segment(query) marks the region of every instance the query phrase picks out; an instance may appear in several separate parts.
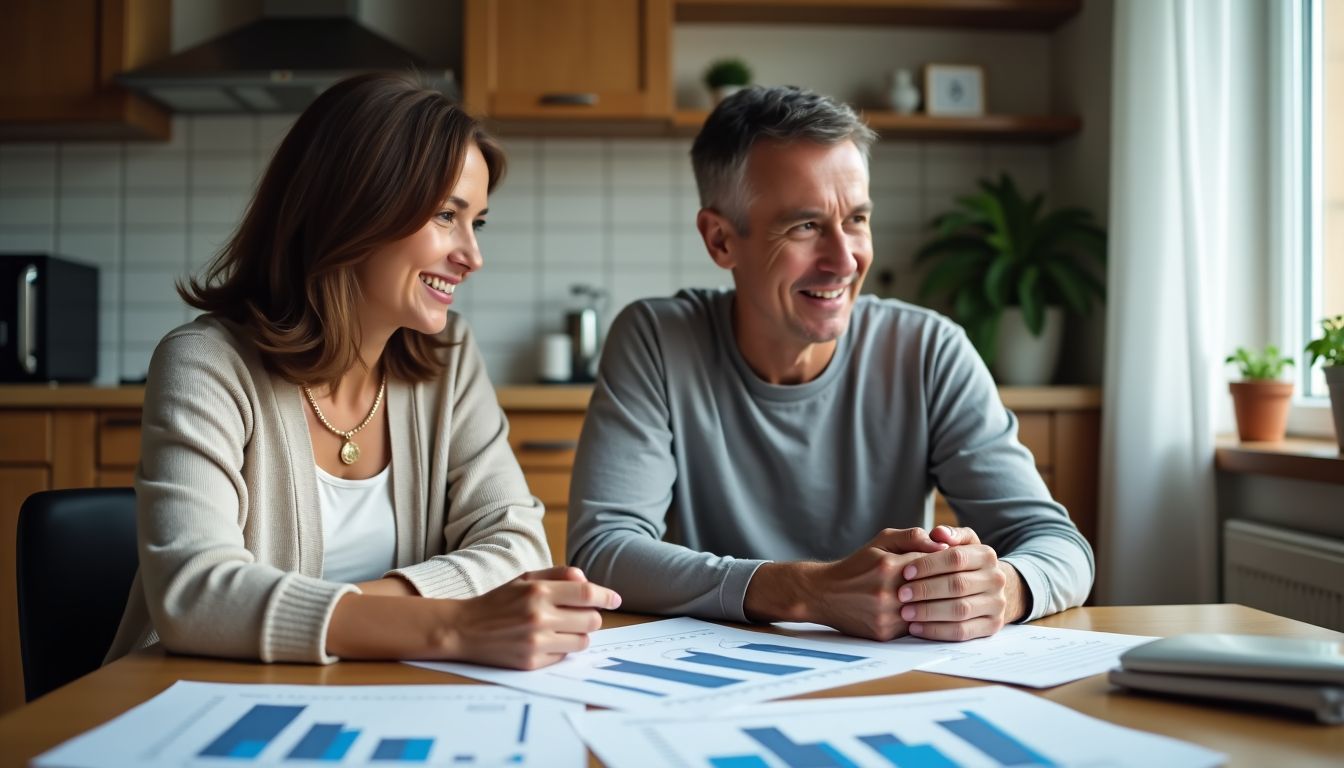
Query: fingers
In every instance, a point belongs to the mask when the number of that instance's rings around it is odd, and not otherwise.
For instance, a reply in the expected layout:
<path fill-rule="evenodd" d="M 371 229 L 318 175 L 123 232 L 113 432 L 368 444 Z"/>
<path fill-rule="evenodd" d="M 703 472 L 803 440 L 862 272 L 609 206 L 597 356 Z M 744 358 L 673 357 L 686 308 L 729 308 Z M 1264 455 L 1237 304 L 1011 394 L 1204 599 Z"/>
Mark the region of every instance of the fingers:
<path fill-rule="evenodd" d="M 931 540 L 951 546 L 956 546 L 970 544 L 981 544 L 977 534 L 970 528 L 941 525 L 934 528 L 929 535 Z"/>
<path fill-rule="evenodd" d="M 619 594 L 609 589 L 587 581 L 551 581 L 542 583 L 538 586 L 544 586 L 547 595 L 555 605 L 573 608 L 589 608 L 613 610 L 620 606 L 621 600 Z"/>
<path fill-rule="evenodd" d="M 895 553 L 905 553 L 916 552 L 929 553 L 941 551 L 948 548 L 948 544 L 933 540 L 923 528 L 896 529 L 889 528 L 881 531 L 870 541 L 868 546 L 879 548 Z"/>
<path fill-rule="evenodd" d="M 932 640 L 959 642 L 993 635 L 1003 626 L 1002 620 L 991 617 L 982 617 L 963 622 L 918 622 L 910 624 L 908 630 L 910 635 Z"/>
<path fill-rule="evenodd" d="M 989 593 L 954 599 L 931 601 L 904 605 L 900 610 L 900 617 L 908 623 L 947 622 L 964 622 L 983 617 L 1002 617 L 1004 605 L 1002 597 Z"/>
<path fill-rule="evenodd" d="M 986 568 L 997 564 L 997 555 L 993 549 L 984 545 L 963 545 L 949 548 L 943 551 L 927 555 L 911 562 L 904 567 L 901 575 L 908 582 L 939 575 Z"/>
<path fill-rule="evenodd" d="M 557 566 L 551 568 L 524 573 L 518 579 L 524 581 L 587 581 L 582 569 L 570 566 Z"/>
<path fill-rule="evenodd" d="M 980 566 L 909 580 L 899 588 L 897 595 L 901 603 L 907 603 L 960 598 L 985 593 L 1002 595 L 1007 578 L 1000 569 L 995 566 L 998 561 L 987 556 L 972 554 L 967 556 L 968 561 L 983 561 Z M 948 554 L 964 550 L 949 550 Z M 931 555 L 926 560 L 937 556 Z"/>

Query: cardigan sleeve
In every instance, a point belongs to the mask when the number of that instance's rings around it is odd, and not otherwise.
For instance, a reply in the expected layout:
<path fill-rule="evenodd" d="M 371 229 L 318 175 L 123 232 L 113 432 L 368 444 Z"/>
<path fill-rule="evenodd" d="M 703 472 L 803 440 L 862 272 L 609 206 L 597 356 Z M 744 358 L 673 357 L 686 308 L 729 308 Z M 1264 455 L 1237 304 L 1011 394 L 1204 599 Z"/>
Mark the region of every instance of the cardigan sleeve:
<path fill-rule="evenodd" d="M 392 571 L 410 581 L 424 597 L 459 598 L 482 594 L 528 571 L 552 565 L 542 523 L 545 507 L 530 493 L 521 469 L 508 441 L 508 425 L 472 334 L 465 326 L 452 363 L 455 383 L 448 445 L 448 501 L 444 532 L 448 551 L 419 564 Z"/>
<path fill-rule="evenodd" d="M 180 653 L 270 661 L 301 661 L 327 663 L 337 660 L 325 653 L 325 634 L 337 600 L 356 587 L 316 579 L 259 562 L 243 543 L 249 491 L 243 476 L 244 450 L 255 430 L 255 392 L 245 363 L 227 343 L 200 332 L 181 332 L 169 335 L 154 352 L 146 384 L 142 428 L 142 456 L 136 475 L 139 558 L 145 597 L 155 631 L 167 649 Z M 296 547 L 295 542 L 278 542 L 279 547 Z"/>

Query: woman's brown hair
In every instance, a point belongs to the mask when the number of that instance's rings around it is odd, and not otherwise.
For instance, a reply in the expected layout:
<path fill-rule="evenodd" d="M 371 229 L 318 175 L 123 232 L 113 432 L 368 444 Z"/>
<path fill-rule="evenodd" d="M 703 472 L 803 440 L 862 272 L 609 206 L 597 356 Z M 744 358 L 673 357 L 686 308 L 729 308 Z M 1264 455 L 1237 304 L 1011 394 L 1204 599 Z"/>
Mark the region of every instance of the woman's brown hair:
<path fill-rule="evenodd" d="M 267 366 L 292 383 L 335 387 L 343 373 L 360 364 L 356 306 L 362 299 L 354 268 L 379 247 L 411 235 L 435 214 L 456 183 L 470 145 L 480 148 L 488 168 L 488 189 L 493 191 L 506 169 L 503 150 L 481 125 L 441 93 L 419 84 L 411 74 L 379 73 L 351 77 L 327 89 L 298 118 L 278 148 L 236 232 L 200 278 L 178 285 L 178 292 L 189 305 L 227 318 L 250 330 Z M 383 356 L 387 375 L 418 383 L 440 374 L 445 364 L 439 352 L 448 342 L 402 327 L 391 336 Z"/>

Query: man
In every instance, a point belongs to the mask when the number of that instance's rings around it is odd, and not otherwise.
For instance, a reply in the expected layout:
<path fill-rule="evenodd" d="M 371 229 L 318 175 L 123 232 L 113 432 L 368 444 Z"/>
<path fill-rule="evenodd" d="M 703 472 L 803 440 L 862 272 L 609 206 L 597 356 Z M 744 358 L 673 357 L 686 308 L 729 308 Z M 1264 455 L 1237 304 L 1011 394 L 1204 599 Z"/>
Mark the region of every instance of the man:
<path fill-rule="evenodd" d="M 859 294 L 872 258 L 867 152 L 875 136 L 847 106 L 797 88 L 756 88 L 727 99 L 710 115 L 691 151 L 702 207 L 695 222 L 711 258 L 734 275 L 735 291 L 683 291 L 673 298 L 636 302 L 619 315 L 609 334 L 577 454 L 569 508 L 568 559 L 597 582 L 619 591 L 628 610 L 734 620 L 819 622 L 850 634 L 882 640 L 905 634 L 958 641 L 992 634 L 1007 622 L 1032 619 L 1080 604 L 1091 588 L 1092 552 L 1061 506 L 1052 501 L 984 365 L 958 325 L 926 309 Z M 968 528 L 920 529 L 936 485 Z"/>

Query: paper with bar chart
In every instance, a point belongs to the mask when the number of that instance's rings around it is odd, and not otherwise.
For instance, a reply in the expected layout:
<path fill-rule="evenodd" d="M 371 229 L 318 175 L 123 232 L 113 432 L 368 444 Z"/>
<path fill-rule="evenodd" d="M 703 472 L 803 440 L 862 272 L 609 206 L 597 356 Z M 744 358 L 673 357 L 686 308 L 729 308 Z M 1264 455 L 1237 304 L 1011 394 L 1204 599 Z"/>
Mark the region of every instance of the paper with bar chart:
<path fill-rule="evenodd" d="M 33 765 L 69 768 L 109 768 L 113 766 L 273 765 L 450 765 L 468 768 L 495 766 L 568 766 L 575 768 L 586 765 L 586 752 L 566 721 L 565 714 L 582 712 L 582 706 L 488 686 L 468 685 L 340 686 L 296 685 L 257 685 L 179 682 L 161 694 L 100 727 L 75 738 L 38 757 Z"/>
<path fill-rule="evenodd" d="M 893 648 L 898 647 L 933 652 L 942 660 L 928 670 L 936 673 L 1040 688 L 1051 687 L 1105 672 L 1119 666 L 1119 656 L 1129 649 L 1153 641 L 1154 637 L 1061 628 L 1024 625 L 1007 625 L 993 636 L 959 643 L 940 642 L 908 637 L 885 643 L 841 636 L 834 630 L 817 624 L 779 623 L 775 625 L 796 637 L 807 639 L 827 639 L 862 652 L 875 646 Z"/>
<path fill-rule="evenodd" d="M 1176 765 L 1195 768 L 1222 764 L 1226 756 L 1178 740 L 1112 725 L 1027 693 L 998 685 L 900 695 L 819 699 L 758 704 L 707 715 L 685 712 L 587 712 L 570 715 L 578 733 L 607 768 L 655 768 L 659 766 L 704 766 L 708 768 L 997 768 L 1001 766 L 1137 766 Z"/>
<path fill-rule="evenodd" d="M 720 626 L 695 619 L 677 618 L 594 632 L 588 650 L 572 654 L 557 664 L 538 670 L 522 672 L 458 663 L 416 662 L 412 664 L 537 693 L 618 709 L 689 707 L 714 708 L 768 700 L 890 676 L 936 661 L 936 654 L 924 649 L 880 648 L 861 653 L 823 641 L 811 641 Z"/>

